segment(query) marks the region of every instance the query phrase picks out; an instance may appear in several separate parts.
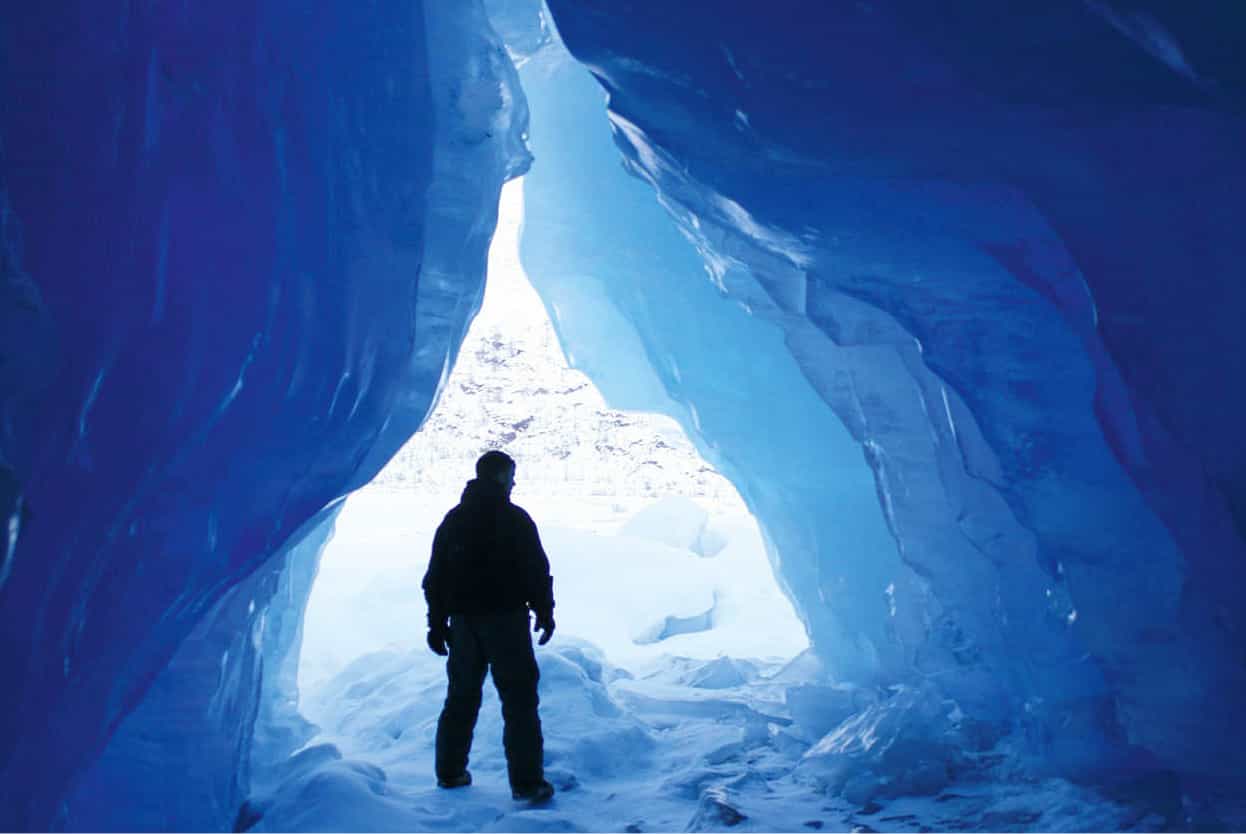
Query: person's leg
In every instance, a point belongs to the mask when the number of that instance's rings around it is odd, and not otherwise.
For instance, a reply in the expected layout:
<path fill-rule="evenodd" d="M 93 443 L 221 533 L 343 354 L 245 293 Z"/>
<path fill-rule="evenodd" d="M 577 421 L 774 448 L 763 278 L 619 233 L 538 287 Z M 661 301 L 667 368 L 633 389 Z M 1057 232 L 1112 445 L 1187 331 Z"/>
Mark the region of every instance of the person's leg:
<path fill-rule="evenodd" d="M 449 655 L 446 666 L 448 679 L 447 697 L 438 722 L 435 745 L 435 769 L 438 780 L 444 782 L 456 780 L 466 772 L 473 734 L 481 702 L 483 681 L 486 671 L 485 652 L 470 616 L 454 615 L 451 619 Z"/>
<path fill-rule="evenodd" d="M 490 617 L 488 628 L 482 630 L 491 665 L 492 676 L 501 701 L 504 724 L 503 740 L 511 785 L 514 790 L 525 790 L 544 782 L 542 732 L 538 711 L 538 691 L 539 671 L 534 654 L 527 611 L 523 610 Z"/>

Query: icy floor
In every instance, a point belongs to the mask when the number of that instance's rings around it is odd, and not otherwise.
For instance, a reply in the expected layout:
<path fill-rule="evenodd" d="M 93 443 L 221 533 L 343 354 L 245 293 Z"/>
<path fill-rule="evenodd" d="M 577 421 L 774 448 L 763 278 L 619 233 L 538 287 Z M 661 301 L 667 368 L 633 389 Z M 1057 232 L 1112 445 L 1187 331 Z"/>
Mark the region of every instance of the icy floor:
<path fill-rule="evenodd" d="M 806 755 L 835 724 L 814 695 L 827 692 L 796 617 L 773 581 L 751 519 L 707 514 L 676 500 L 636 515 L 639 505 L 524 501 L 542 527 L 558 587 L 558 634 L 539 653 L 547 775 L 559 790 L 551 804 L 535 809 L 509 799 L 497 698 L 488 682 L 470 764 L 475 784 L 455 791 L 438 790 L 433 777 L 433 735 L 445 688 L 443 661 L 423 648 L 424 610 L 418 587 L 431 531 L 445 508 L 433 500 L 418 509 L 407 495 L 374 490 L 351 499 L 324 563 L 307 614 L 301 708 L 321 731 L 301 752 L 275 771 L 254 774 L 255 831 L 684 831 L 1157 830 L 1166 820 L 1146 801 L 1114 801 L 1061 780 L 1029 781 L 1009 777 L 1006 756 L 996 749 L 965 756 L 957 779 L 923 796 L 849 801 L 852 790 L 831 793 Z"/>

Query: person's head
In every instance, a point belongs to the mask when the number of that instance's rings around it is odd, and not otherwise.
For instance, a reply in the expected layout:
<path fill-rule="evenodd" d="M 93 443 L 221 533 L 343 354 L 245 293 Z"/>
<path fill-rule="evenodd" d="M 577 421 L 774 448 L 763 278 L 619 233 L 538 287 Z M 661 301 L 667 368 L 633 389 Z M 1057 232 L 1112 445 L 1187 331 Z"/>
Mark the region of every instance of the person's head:
<path fill-rule="evenodd" d="M 503 485 L 508 495 L 514 485 L 515 461 L 500 450 L 490 450 L 482 455 L 476 462 L 476 474 L 479 479 L 498 483 Z"/>

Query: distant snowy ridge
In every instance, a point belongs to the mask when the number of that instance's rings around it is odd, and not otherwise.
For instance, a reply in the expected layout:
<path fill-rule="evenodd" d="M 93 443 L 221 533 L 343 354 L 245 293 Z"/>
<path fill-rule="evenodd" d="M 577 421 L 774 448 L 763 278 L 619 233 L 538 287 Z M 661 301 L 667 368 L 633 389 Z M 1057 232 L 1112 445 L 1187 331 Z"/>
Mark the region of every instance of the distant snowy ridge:
<path fill-rule="evenodd" d="M 424 425 L 375 478 L 372 485 L 435 494 L 454 493 L 472 473 L 475 458 L 487 449 L 502 448 L 518 461 L 518 496 L 579 494 L 655 498 L 676 494 L 699 499 L 722 508 L 743 510 L 743 502 L 730 482 L 702 460 L 677 423 L 664 415 L 631 413 L 610 409 L 585 374 L 569 368 L 546 311 L 524 274 L 518 258 L 518 236 L 522 213 L 522 181 L 515 181 L 504 186 L 483 305 L 472 324 L 440 398 Z"/>

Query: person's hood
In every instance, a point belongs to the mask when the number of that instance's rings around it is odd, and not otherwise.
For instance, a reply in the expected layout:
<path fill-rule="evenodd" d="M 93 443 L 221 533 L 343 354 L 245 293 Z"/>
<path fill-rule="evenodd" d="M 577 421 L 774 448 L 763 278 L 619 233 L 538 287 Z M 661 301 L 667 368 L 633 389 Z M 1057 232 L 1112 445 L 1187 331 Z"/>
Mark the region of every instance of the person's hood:
<path fill-rule="evenodd" d="M 475 505 L 491 503 L 502 503 L 509 500 L 503 485 L 498 481 L 476 478 L 467 482 L 461 497 L 461 504 L 466 505 Z"/>

